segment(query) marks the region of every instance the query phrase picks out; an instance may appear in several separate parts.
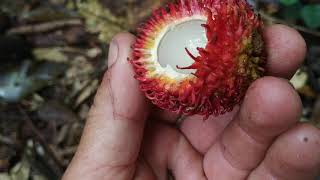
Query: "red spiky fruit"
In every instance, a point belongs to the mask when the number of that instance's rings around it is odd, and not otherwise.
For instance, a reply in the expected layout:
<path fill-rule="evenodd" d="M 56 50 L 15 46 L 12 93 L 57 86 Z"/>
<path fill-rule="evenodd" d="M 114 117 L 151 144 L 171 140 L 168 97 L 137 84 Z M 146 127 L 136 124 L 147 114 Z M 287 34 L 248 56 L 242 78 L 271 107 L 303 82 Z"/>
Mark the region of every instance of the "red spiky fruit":
<path fill-rule="evenodd" d="M 234 106 L 241 101 L 250 83 L 262 76 L 264 71 L 263 66 L 265 62 L 264 44 L 261 35 L 262 22 L 245 0 L 180 0 L 177 4 L 170 3 L 167 7 L 155 11 L 152 16 L 139 30 L 138 36 L 133 48 L 133 56 L 131 60 L 136 74 L 135 78 L 139 80 L 141 89 L 152 102 L 161 108 L 186 115 L 199 114 L 207 116 L 212 114 L 219 115 L 232 110 Z"/>

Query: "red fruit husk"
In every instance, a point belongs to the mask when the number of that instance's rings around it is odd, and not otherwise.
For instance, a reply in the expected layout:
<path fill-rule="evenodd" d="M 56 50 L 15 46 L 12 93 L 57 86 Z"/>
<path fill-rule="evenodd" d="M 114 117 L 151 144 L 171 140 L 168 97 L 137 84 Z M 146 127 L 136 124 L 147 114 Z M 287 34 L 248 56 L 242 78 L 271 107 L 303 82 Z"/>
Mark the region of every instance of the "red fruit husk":
<path fill-rule="evenodd" d="M 162 8 L 156 11 L 140 30 L 136 42 L 133 46 L 133 58 L 130 60 L 134 67 L 136 73 L 135 78 L 140 81 L 140 85 L 141 89 L 152 102 L 161 108 L 187 115 L 199 114 L 204 115 L 206 119 L 210 114 L 219 115 L 231 111 L 235 105 L 239 104 L 243 98 L 248 87 L 254 80 L 262 76 L 264 71 L 263 66 L 265 63 L 265 55 L 263 43 L 261 36 L 262 23 L 260 19 L 244 0 L 182 0 L 175 4 L 168 4 L 168 12 Z M 174 83 L 166 77 L 162 76 L 158 77 L 152 77 L 148 75 L 150 69 L 147 68 L 145 59 L 149 57 L 149 54 L 145 52 L 152 38 L 161 26 L 172 18 L 181 18 L 185 16 L 190 16 L 204 13 L 207 17 L 207 22 L 203 26 L 206 30 L 206 34 L 208 42 L 205 48 L 198 48 L 199 56 L 195 57 L 186 49 L 186 51 L 195 62 L 189 67 L 178 67 L 182 69 L 195 69 L 194 78 L 186 78 L 185 80 Z"/>

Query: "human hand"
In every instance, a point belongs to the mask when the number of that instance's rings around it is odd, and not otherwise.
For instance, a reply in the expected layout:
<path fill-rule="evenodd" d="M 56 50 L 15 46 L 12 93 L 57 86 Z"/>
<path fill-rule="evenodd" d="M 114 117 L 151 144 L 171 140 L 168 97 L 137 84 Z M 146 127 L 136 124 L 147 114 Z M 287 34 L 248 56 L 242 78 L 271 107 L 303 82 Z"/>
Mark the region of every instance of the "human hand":
<path fill-rule="evenodd" d="M 302 110 L 300 98 L 288 81 L 301 64 L 306 52 L 306 45 L 303 39 L 294 29 L 281 25 L 274 25 L 265 29 L 264 35 L 267 45 L 268 53 L 267 76 L 258 80 L 251 85 L 241 106 L 237 107 L 230 113 L 203 121 L 203 117 L 197 115 L 186 118 L 177 129 L 174 125 L 177 115 L 153 107 L 145 98 L 139 89 L 138 83 L 133 77 L 134 73 L 130 64 L 127 60 L 131 51 L 130 47 L 136 38 L 132 35 L 123 33 L 116 36 L 111 44 L 108 63 L 109 68 L 104 77 L 96 96 L 88 118 L 78 150 L 62 180 L 86 179 L 91 180 L 140 180 L 167 179 L 169 169 L 177 180 L 201 180 L 205 179 L 214 180 L 241 180 L 245 179 L 254 180 L 274 179 L 281 180 L 313 180 L 320 169 L 320 131 L 310 125 L 298 123 Z"/>

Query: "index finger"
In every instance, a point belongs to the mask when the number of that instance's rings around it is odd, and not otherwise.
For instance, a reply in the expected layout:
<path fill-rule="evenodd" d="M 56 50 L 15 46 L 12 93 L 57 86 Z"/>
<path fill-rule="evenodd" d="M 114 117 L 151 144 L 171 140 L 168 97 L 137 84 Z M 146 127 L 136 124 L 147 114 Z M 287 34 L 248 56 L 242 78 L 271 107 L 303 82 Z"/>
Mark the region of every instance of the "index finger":
<path fill-rule="evenodd" d="M 306 43 L 302 36 L 294 29 L 284 25 L 279 24 L 277 25 L 273 25 L 265 28 L 264 33 L 264 38 L 266 45 L 267 56 L 268 56 L 266 67 L 267 75 L 273 76 L 290 79 L 301 65 L 303 63 L 306 53 Z"/>

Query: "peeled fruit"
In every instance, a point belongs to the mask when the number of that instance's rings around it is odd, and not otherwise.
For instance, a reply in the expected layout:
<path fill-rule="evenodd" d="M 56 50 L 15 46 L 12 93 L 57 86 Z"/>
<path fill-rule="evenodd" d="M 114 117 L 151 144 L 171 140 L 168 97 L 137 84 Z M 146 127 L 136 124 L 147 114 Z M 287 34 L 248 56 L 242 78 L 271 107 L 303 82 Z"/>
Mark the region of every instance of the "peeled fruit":
<path fill-rule="evenodd" d="M 181 114 L 188 115 L 199 114 L 207 117 L 212 114 L 216 116 L 232 110 L 234 106 L 240 103 L 244 96 L 247 89 L 252 82 L 264 74 L 264 66 L 266 59 L 263 39 L 261 34 L 262 22 L 245 0 L 181 0 L 176 3 L 170 3 L 166 7 L 156 10 L 150 18 L 139 28 L 137 40 L 133 46 L 133 56 L 130 61 L 135 71 L 135 77 L 140 83 L 140 88 L 151 101 L 160 108 Z"/>

